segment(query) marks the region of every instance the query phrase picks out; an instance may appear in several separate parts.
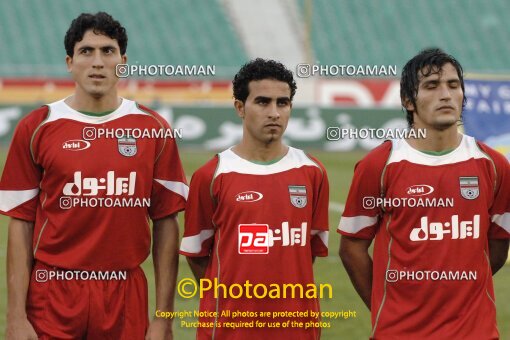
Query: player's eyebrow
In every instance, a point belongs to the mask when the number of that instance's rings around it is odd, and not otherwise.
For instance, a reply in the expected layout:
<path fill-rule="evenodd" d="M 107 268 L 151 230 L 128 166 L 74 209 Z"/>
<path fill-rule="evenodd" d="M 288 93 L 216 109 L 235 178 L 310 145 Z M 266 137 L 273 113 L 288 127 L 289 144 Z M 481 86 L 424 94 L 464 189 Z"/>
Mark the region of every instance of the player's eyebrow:
<path fill-rule="evenodd" d="M 97 48 L 101 49 L 102 50 L 107 50 L 109 49 L 114 50 L 118 49 L 114 46 L 116 45 L 112 45 L 108 44 L 109 45 L 105 45 L 98 47 L 93 46 L 89 45 L 84 45 L 79 47 L 78 49 L 79 51 L 88 50 L 93 50 Z"/>
<path fill-rule="evenodd" d="M 278 97 L 277 100 L 277 102 L 282 102 L 287 103 L 291 101 L 289 97 Z"/>
<path fill-rule="evenodd" d="M 254 98 L 254 101 L 262 101 L 269 102 L 274 99 L 273 98 L 273 97 L 262 96 L 258 96 Z M 278 102 L 290 102 L 290 98 L 285 96 L 286 97 L 277 97 L 276 100 Z"/>
<path fill-rule="evenodd" d="M 439 79 L 430 79 L 428 80 L 424 80 L 421 84 L 421 86 L 436 85 L 440 83 Z"/>
<path fill-rule="evenodd" d="M 272 100 L 272 98 L 271 97 L 263 96 L 258 96 L 254 98 L 254 101 L 261 101 L 268 102 Z"/>

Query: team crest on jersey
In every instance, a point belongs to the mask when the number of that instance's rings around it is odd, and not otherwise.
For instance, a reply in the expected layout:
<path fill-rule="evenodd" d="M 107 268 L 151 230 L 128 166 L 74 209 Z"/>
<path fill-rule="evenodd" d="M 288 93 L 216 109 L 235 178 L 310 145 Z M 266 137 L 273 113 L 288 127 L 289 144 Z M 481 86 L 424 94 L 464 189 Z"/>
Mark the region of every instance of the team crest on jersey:
<path fill-rule="evenodd" d="M 127 157 L 131 157 L 135 155 L 136 155 L 137 151 L 136 139 L 132 137 L 128 136 L 124 136 L 120 138 L 118 138 L 118 150 L 120 154 Z"/>
<path fill-rule="evenodd" d="M 479 196 L 479 192 L 478 177 L 459 177 L 460 185 L 460 190 L 462 197 L 469 200 L 473 200 L 477 198 Z"/>
<path fill-rule="evenodd" d="M 298 208 L 303 208 L 305 207 L 307 203 L 307 199 L 306 188 L 305 186 L 288 186 L 289 190 L 290 198 L 292 205 Z"/>

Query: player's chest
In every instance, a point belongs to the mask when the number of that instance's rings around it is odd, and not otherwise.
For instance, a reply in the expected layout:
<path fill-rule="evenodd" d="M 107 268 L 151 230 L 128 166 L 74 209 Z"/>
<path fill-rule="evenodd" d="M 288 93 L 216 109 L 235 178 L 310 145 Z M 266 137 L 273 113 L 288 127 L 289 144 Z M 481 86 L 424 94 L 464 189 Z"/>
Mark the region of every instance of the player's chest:
<path fill-rule="evenodd" d="M 133 172 L 142 175 L 152 173 L 155 159 L 158 151 L 155 139 L 136 136 L 133 131 L 114 124 L 103 124 L 91 125 L 75 122 L 62 123 L 64 124 L 50 126 L 39 133 L 32 144 L 34 157 L 44 170 L 56 174 L 68 175 L 72 173 L 85 178 L 102 178 L 106 180 L 108 176 L 112 178 L 133 176 Z"/>
<path fill-rule="evenodd" d="M 279 216 L 282 217 L 290 215 L 301 216 L 305 216 L 311 212 L 314 199 L 314 189 L 312 180 L 304 173 L 292 173 L 286 173 L 267 176 L 255 175 L 229 174 L 220 176 L 213 187 L 219 207 L 240 216 L 259 216 L 261 219 Z"/>
<path fill-rule="evenodd" d="M 451 208 L 460 207 L 464 209 L 475 208 L 486 208 L 492 204 L 494 192 L 495 178 L 493 170 L 485 164 L 473 160 L 456 164 L 434 167 L 430 166 L 426 167 L 414 164 L 402 166 L 389 167 L 383 180 L 384 196 L 395 200 L 393 206 L 397 207 L 397 202 L 403 207 L 422 207 L 435 208 L 433 206 Z"/>

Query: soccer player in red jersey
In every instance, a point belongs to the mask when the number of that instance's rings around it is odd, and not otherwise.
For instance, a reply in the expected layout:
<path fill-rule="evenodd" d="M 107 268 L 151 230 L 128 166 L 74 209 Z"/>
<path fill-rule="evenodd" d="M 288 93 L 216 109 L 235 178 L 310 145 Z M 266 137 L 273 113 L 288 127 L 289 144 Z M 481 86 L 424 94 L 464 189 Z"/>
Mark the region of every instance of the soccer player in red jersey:
<path fill-rule="evenodd" d="M 236 110 L 243 123 L 243 136 L 240 143 L 220 153 L 193 174 L 190 186 L 190 192 L 185 212 L 185 230 L 180 249 L 181 254 L 185 255 L 197 280 L 204 278 L 210 281 L 202 285 L 208 288 L 200 302 L 200 311 L 208 314 L 200 318 L 197 339 L 261 339 L 268 336 L 283 336 L 290 339 L 318 339 L 321 330 L 309 323 L 310 328 L 281 325 L 288 320 L 317 323 L 318 319 L 310 316 L 310 311 L 319 312 L 319 306 L 316 298 L 299 295 L 300 286 L 306 291 L 314 283 L 313 264 L 315 256 L 327 256 L 328 216 L 328 201 L 329 191 L 327 174 L 320 162 L 298 149 L 286 145 L 281 141 L 291 113 L 292 101 L 296 88 L 292 73 L 280 63 L 272 60 L 255 59 L 242 67 L 235 77 L 233 83 Z M 270 317 L 264 316 L 263 312 L 270 312 Z"/>
<path fill-rule="evenodd" d="M 426 138 L 388 141 L 373 150 L 356 165 L 352 184 L 338 229 L 341 234 L 340 256 L 355 288 L 372 313 L 372 339 L 498 339 L 492 277 L 504 264 L 509 250 L 510 224 L 510 168 L 508 161 L 499 153 L 471 137 L 458 132 L 457 127 L 465 101 L 463 73 L 461 65 L 451 56 L 438 49 L 423 50 L 411 60 L 403 68 L 401 82 L 401 98 L 411 129 L 426 129 Z M 374 237 L 373 261 L 369 254 L 369 247 Z"/>
<path fill-rule="evenodd" d="M 170 129 L 168 123 L 154 111 L 117 95 L 116 65 L 126 63 L 127 34 L 121 24 L 103 11 L 96 14 L 81 14 L 71 24 L 65 38 L 67 68 L 76 83 L 74 95 L 34 110 L 21 120 L 16 129 L 0 183 L 0 213 L 10 216 L 7 258 L 8 297 L 7 339 L 145 339 L 172 339 L 171 322 L 163 319 L 148 320 L 147 283 L 140 265 L 149 254 L 151 241 L 149 218 L 153 221 L 153 253 L 156 284 L 156 309 L 172 310 L 178 259 L 178 226 L 175 215 L 184 208 L 188 189 L 175 142 L 172 138 L 134 138 L 133 129 L 152 131 Z M 111 131 L 106 136 L 99 131 Z"/>

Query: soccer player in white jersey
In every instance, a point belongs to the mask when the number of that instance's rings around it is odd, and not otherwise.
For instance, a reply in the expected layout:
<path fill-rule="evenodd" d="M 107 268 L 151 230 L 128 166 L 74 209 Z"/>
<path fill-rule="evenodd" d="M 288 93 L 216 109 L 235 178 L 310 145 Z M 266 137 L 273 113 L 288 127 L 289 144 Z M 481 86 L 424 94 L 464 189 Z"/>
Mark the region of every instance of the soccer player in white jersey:
<path fill-rule="evenodd" d="M 290 117 L 296 86 L 292 73 L 280 63 L 272 60 L 255 59 L 242 67 L 233 80 L 235 108 L 243 123 L 243 136 L 240 143 L 220 153 L 193 174 L 190 186 L 190 193 L 185 212 L 185 230 L 180 249 L 181 254 L 186 255 L 195 277 L 227 286 L 238 296 L 237 285 L 245 287 L 238 297 L 226 294 L 222 287 L 216 295 L 214 290 L 207 290 L 200 302 L 200 310 L 209 316 L 199 318 L 198 339 L 261 339 L 265 337 L 297 339 L 317 339 L 320 335 L 317 317 L 310 317 L 309 311 L 319 312 L 317 297 L 299 295 L 299 290 L 314 284 L 313 263 L 315 256 L 327 256 L 328 214 L 328 200 L 329 192 L 327 174 L 321 163 L 301 150 L 285 145 L 281 140 Z M 308 327 L 285 327 L 280 324 L 288 320 L 315 322 Z M 237 311 L 243 312 L 243 318 L 234 318 L 227 313 Z M 236 329 L 227 327 L 232 321 L 238 325 Z M 277 322 L 281 325 L 275 328 L 267 326 Z M 261 315 L 268 311 L 272 316 Z"/>
<path fill-rule="evenodd" d="M 175 214 L 184 209 L 188 189 L 175 142 L 172 138 L 135 138 L 129 134 L 99 138 L 99 130 L 120 131 L 136 128 L 149 130 L 170 129 L 168 123 L 157 113 L 117 95 L 116 65 L 126 63 L 127 34 L 121 24 L 103 11 L 96 14 L 81 14 L 71 24 L 65 38 L 67 68 L 76 83 L 75 92 L 69 97 L 34 110 L 21 120 L 16 129 L 0 183 L 0 213 L 10 216 L 7 256 L 8 301 L 6 339 L 172 339 L 171 321 L 163 319 L 148 320 L 147 283 L 140 265 L 149 254 L 151 241 L 149 218 L 153 221 L 153 254 L 156 284 L 156 308 L 165 311 L 173 309 L 173 298 L 178 262 L 178 225 Z"/>
<path fill-rule="evenodd" d="M 495 339 L 499 337 L 497 327 L 492 276 L 504 265 L 508 254 L 510 233 L 510 165 L 501 154 L 471 137 L 457 132 L 465 99 L 463 71 L 457 60 L 439 49 L 427 49 L 413 57 L 403 68 L 401 82 L 401 99 L 410 128 L 426 130 L 426 138 L 388 141 L 373 150 L 356 165 L 352 184 L 338 230 L 342 234 L 340 256 L 355 288 L 372 313 L 372 339 Z M 375 244 L 372 259 L 369 254 L 369 247 L 375 237 Z"/>

